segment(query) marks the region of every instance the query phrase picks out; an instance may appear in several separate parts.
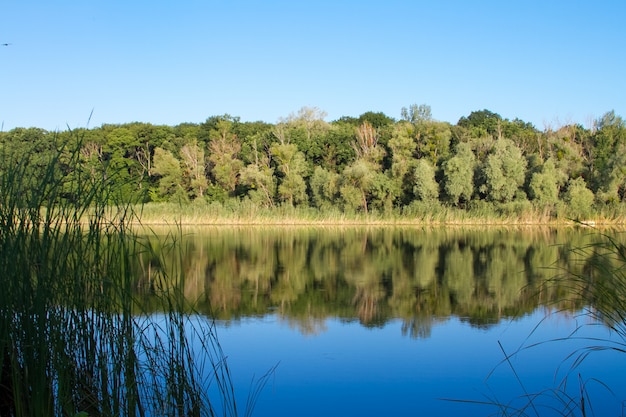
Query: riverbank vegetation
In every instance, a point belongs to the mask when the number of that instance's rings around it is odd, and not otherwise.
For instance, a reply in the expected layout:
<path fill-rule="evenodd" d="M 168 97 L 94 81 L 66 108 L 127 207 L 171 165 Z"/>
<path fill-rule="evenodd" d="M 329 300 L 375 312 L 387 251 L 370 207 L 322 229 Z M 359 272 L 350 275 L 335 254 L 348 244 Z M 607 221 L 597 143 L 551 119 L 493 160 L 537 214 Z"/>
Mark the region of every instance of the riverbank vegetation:
<path fill-rule="evenodd" d="M 36 128 L 17 128 L 0 134 L 0 151 L 5 154 L 23 155 L 29 153 L 42 160 L 65 144 L 81 147 L 75 168 L 62 163 L 55 175 L 64 178 L 67 184 L 80 180 L 85 188 L 107 178 L 109 201 L 134 201 L 143 206 L 144 222 L 237 223 L 278 222 L 286 218 L 292 222 L 368 223 L 373 222 L 496 223 L 555 223 L 572 219 L 605 223 L 622 223 L 626 217 L 626 125 L 621 117 L 609 111 L 586 127 L 575 123 L 541 129 L 519 119 L 510 120 L 488 110 L 475 111 L 455 124 L 433 120 L 428 105 L 414 105 L 402 109 L 399 121 L 375 111 L 327 122 L 323 110 L 305 107 L 274 124 L 242 121 L 229 115 L 209 117 L 204 123 L 157 126 L 145 123 L 132 123 L 53 133 Z M 34 180 L 41 177 L 40 167 L 35 159 L 26 174 Z M 74 202 L 82 198 L 68 187 L 58 197 Z"/>

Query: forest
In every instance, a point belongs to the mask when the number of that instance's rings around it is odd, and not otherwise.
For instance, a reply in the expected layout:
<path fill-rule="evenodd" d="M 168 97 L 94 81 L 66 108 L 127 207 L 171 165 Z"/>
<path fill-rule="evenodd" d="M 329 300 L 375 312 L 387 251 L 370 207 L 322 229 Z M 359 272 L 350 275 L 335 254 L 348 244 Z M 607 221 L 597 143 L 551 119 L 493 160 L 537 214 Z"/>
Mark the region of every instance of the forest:
<path fill-rule="evenodd" d="M 105 178 L 111 202 L 205 204 L 234 209 L 242 205 L 264 208 L 293 207 L 330 215 L 346 215 L 423 217 L 444 210 L 483 216 L 533 218 L 538 220 L 585 219 L 621 220 L 626 212 L 626 125 L 621 116 L 609 111 L 593 122 L 591 127 L 574 124 L 539 129 L 520 119 L 509 120 L 487 109 L 472 112 L 453 124 L 432 119 L 430 106 L 413 104 L 402 108 L 398 120 L 379 112 L 367 112 L 357 117 L 345 116 L 327 123 L 325 111 L 312 107 L 304 107 L 275 123 L 242 121 L 230 115 L 212 116 L 202 123 L 185 123 L 169 126 L 137 122 L 51 132 L 35 127 L 14 129 L 0 133 L 0 170 L 5 171 L 16 155 L 29 161 L 29 180 L 35 184 L 50 175 L 68 184 L 67 192 L 57 197 L 70 201 L 80 200 L 90 185 L 97 187 Z M 37 172 L 38 167 L 47 167 L 49 159 L 60 157 L 59 173 Z"/>

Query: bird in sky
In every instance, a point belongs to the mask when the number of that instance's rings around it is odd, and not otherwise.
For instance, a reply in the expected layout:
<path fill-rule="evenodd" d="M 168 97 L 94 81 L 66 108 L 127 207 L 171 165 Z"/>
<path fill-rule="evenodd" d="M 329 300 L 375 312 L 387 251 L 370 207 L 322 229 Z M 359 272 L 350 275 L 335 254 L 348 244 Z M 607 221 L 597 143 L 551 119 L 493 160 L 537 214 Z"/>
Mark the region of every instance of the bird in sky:
<path fill-rule="evenodd" d="M 5 46 L 6 47 L 11 45 L 11 43 L 2 43 L 1 46 Z"/>

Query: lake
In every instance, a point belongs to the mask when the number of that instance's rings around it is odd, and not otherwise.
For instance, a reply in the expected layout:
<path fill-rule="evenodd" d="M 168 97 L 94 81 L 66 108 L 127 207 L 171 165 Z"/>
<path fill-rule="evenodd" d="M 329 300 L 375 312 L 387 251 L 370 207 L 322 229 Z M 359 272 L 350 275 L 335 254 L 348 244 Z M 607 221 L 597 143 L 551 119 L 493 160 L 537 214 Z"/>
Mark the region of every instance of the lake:
<path fill-rule="evenodd" d="M 161 247 L 162 259 L 140 259 L 144 273 L 137 284 L 138 296 L 150 301 L 151 272 L 169 264 L 168 257 L 180 256 L 183 270 L 169 272 L 199 314 L 216 318 L 218 337 L 229 364 L 241 407 L 253 381 L 278 364 L 258 398 L 253 416 L 368 416 L 489 415 L 499 410 L 509 415 L 557 415 L 580 402 L 581 391 L 597 415 L 620 416 L 626 395 L 624 352 L 598 348 L 577 367 L 573 367 L 583 348 L 595 346 L 624 348 L 622 337 L 583 313 L 595 308 L 591 289 L 583 291 L 569 274 L 586 277 L 595 259 L 594 245 L 604 240 L 600 232 L 589 229 L 416 228 L 374 227 L 325 228 L 201 227 L 173 231 L 174 246 L 153 238 L 153 245 Z M 622 233 L 603 231 L 621 244 Z M 529 395 L 539 394 L 527 409 Z"/>

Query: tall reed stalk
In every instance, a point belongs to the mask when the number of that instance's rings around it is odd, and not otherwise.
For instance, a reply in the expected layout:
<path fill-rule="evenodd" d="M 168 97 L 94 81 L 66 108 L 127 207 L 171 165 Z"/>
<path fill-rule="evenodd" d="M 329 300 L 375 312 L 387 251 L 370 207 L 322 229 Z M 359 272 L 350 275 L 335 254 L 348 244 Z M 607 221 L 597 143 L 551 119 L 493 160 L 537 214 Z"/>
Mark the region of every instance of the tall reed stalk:
<path fill-rule="evenodd" d="M 161 296 L 163 315 L 146 314 L 134 295 L 141 271 L 136 260 L 140 253 L 150 252 L 150 246 L 128 225 L 136 219 L 130 202 L 117 203 L 109 183 L 115 178 L 115 172 L 97 179 L 82 173 L 78 148 L 62 148 L 43 163 L 34 161 L 33 154 L 0 155 L 0 356 L 2 360 L 0 379 L 0 416 L 238 416 L 230 374 L 211 319 L 192 314 L 182 297 L 182 292 L 162 290 L 165 280 L 172 279 L 164 268 L 151 279 L 154 292 Z M 251 394 L 254 399 L 265 382 L 262 378 Z M 179 267 L 179 288 L 184 286 L 184 271 Z M 209 397 L 208 392 L 216 393 L 219 398 Z"/>

